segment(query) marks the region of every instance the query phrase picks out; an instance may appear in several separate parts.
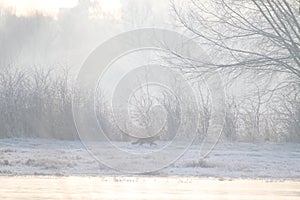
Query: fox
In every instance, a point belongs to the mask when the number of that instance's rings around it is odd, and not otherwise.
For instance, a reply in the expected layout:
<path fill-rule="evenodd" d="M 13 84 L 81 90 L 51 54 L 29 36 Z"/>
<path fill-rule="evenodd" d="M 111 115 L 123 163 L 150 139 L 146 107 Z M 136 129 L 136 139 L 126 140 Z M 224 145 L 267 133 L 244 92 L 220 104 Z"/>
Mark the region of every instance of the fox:
<path fill-rule="evenodd" d="M 130 143 L 133 144 L 140 144 L 138 145 L 149 144 L 150 146 L 154 145 L 158 145 L 155 143 L 155 140 L 157 140 L 157 137 L 153 136 L 152 137 L 146 138 L 139 138 L 134 142 Z"/>

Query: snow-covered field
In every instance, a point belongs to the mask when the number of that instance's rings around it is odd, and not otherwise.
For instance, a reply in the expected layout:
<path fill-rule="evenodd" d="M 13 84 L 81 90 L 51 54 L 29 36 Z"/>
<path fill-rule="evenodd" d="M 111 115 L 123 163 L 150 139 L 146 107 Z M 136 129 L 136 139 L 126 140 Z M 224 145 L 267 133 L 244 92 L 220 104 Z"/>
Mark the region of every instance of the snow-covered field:
<path fill-rule="evenodd" d="M 150 174 L 153 176 L 186 176 L 205 177 L 228 178 L 247 178 L 270 179 L 283 179 L 300 180 L 300 144 L 287 143 L 277 144 L 265 144 L 236 143 L 220 142 L 206 159 L 199 161 L 200 155 L 200 145 L 193 144 L 186 153 L 178 160 L 166 168 Z M 91 176 L 129 175 L 109 168 L 99 162 L 88 152 L 83 144 L 79 141 L 66 141 L 46 139 L 0 139 L 0 175 L 62 175 L 71 176 L 76 175 Z M 145 144 L 143 146 L 133 145 L 129 142 L 116 142 L 118 146 L 129 151 L 154 151 L 158 147 Z M 97 144 L 102 147 L 103 155 L 112 162 L 116 160 L 120 160 L 117 155 L 110 154 L 110 149 L 105 149 L 105 145 Z M 146 163 L 129 160 L 126 160 L 126 165 L 141 167 Z M 162 141 L 158 145 L 163 145 Z"/>

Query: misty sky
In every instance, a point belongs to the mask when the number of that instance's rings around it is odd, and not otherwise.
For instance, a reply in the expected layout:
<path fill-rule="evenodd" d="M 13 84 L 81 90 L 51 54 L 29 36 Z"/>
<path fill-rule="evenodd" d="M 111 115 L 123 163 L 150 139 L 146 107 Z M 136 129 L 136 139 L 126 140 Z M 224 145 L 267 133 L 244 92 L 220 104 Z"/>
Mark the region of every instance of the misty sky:
<path fill-rule="evenodd" d="M 18 16 L 27 16 L 32 15 L 35 11 L 48 15 L 55 17 L 58 13 L 60 8 L 72 8 L 78 5 L 78 4 L 80 0 L 50 0 L 52 1 L 44 0 L 1 0 L 0 2 L 0 6 L 12 9 L 14 13 Z M 102 9 L 106 12 L 108 12 L 114 14 L 118 14 L 118 12 L 121 12 L 121 4 L 120 0 L 92 0 L 94 1 L 98 1 Z"/>
<path fill-rule="evenodd" d="M 90 0 L 91 4 L 88 5 L 89 0 L 0 0 L 0 62 L 1 68 L 9 66 L 24 67 L 38 66 L 42 67 L 46 66 L 57 67 L 63 66 L 67 67 L 76 68 L 80 67 L 89 54 L 99 45 L 106 40 L 125 31 L 146 27 L 156 27 L 167 28 L 171 24 L 169 1 L 153 0 Z"/>
<path fill-rule="evenodd" d="M 8 9 L 16 15 L 19 16 L 30 16 L 37 12 L 49 16 L 56 18 L 61 8 L 62 9 L 75 8 L 79 4 L 84 4 L 87 0 L 50 0 L 52 1 L 46 0 L 0 0 L 0 7 Z M 124 6 L 130 2 L 134 2 L 137 4 L 144 4 L 150 7 L 154 10 L 164 11 L 162 13 L 166 12 L 166 7 L 168 7 L 168 1 L 152 0 L 94 0 L 90 0 L 90 2 L 94 3 L 99 6 L 102 12 L 104 12 L 118 18 L 122 16 L 122 10 Z"/>

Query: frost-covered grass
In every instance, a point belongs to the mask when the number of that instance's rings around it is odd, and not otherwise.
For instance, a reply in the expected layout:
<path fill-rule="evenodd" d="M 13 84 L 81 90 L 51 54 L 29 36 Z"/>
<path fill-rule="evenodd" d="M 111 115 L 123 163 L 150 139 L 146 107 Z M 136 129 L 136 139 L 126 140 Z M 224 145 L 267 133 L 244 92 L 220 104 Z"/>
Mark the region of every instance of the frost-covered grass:
<path fill-rule="evenodd" d="M 151 173 L 152 176 L 188 176 L 205 177 L 230 178 L 290 179 L 300 180 L 300 144 L 288 143 L 277 144 L 265 143 L 257 144 L 220 142 L 206 159 L 201 158 L 200 144 L 194 144 L 190 148 L 180 159 L 168 167 L 156 172 Z M 68 141 L 44 139 L 0 139 L 0 175 L 72 175 L 95 176 L 118 175 L 129 175 L 109 168 L 95 160 L 80 141 Z M 136 152 L 155 152 L 166 143 L 159 141 L 157 146 L 150 146 L 146 144 L 142 146 L 137 145 L 133 145 L 129 142 L 115 142 L 114 144 L 124 150 Z M 106 160 L 117 161 L 123 159 L 112 153 L 110 148 L 100 142 L 95 144 L 100 146 L 101 156 L 105 156 Z M 132 166 L 141 166 L 145 165 L 145 161 L 129 160 L 122 164 Z M 212 145 L 206 142 L 202 149 L 202 153 Z M 175 149 L 170 153 L 177 153 Z M 148 157 L 145 158 L 147 162 Z"/>

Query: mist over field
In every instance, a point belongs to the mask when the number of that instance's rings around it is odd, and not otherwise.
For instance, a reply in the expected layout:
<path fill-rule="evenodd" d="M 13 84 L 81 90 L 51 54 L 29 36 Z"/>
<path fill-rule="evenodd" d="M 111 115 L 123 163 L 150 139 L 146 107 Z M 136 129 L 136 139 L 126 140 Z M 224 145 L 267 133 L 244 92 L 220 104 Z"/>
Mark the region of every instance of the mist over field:
<path fill-rule="evenodd" d="M 245 1 L 225 0 L 7 0 L 0 1 L 0 199 L 225 199 L 299 199 L 300 159 L 300 5 L 298 0 L 251 0 Z"/>
<path fill-rule="evenodd" d="M 48 176 L 57 182 L 59 176 L 71 176 L 72 183 L 80 184 L 77 178 L 92 176 L 112 193 L 117 191 L 106 183 L 122 184 L 127 181 L 143 187 L 143 181 L 148 183 L 170 181 L 171 186 L 183 184 L 192 199 L 199 196 L 194 186 L 203 184 L 202 179 L 216 178 L 229 184 L 232 179 L 250 180 L 247 184 L 252 187 L 244 193 L 252 200 L 250 193 L 261 192 L 259 197 L 265 197 L 270 194 L 279 199 L 299 197 L 300 156 L 300 6 L 297 0 L 252 0 L 246 1 L 224 0 L 69 0 L 52 1 L 39 0 L 0 0 L 0 176 L 10 183 L 6 176 L 13 175 L 26 182 L 23 176 Z M 292 181 L 285 184 L 292 190 L 286 191 L 274 183 L 274 189 L 258 191 L 253 179 Z M 205 194 L 214 190 L 213 197 L 224 197 L 225 190 L 205 189 Z M 169 199 L 180 199 L 172 189 Z M 240 200 L 244 190 L 237 190 L 236 198 Z M 9 199 L 10 194 L 0 189 L 0 194 Z M 134 199 L 132 195 L 118 191 L 126 196 L 122 199 Z M 81 192 L 91 191 L 91 188 L 83 188 Z M 35 197 L 32 189 L 28 199 Z M 150 191 L 146 188 L 141 188 L 144 194 Z M 178 194 L 188 194 L 179 188 Z M 137 180 L 123 178 L 127 175 Z M 156 192 L 167 192 L 156 188 Z"/>

